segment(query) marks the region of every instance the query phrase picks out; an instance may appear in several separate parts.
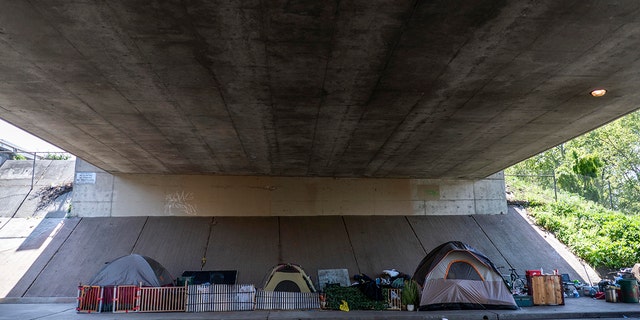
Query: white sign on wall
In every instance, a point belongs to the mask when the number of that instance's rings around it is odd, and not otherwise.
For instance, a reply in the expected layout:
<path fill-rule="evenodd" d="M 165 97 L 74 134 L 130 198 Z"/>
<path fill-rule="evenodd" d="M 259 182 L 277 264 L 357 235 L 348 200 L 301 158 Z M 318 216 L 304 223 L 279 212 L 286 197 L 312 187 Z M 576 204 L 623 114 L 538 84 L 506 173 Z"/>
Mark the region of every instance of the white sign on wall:
<path fill-rule="evenodd" d="M 95 184 L 96 182 L 96 173 L 94 172 L 78 172 L 76 173 L 75 182 L 77 184 Z"/>

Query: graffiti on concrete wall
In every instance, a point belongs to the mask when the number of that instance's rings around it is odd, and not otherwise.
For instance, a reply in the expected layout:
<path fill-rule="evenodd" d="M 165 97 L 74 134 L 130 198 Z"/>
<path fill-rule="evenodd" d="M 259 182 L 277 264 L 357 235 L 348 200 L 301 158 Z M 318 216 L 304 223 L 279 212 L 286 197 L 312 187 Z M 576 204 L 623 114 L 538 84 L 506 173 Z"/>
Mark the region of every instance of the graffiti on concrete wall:
<path fill-rule="evenodd" d="M 180 191 L 165 195 L 165 214 L 170 215 L 180 215 L 184 214 L 189 215 L 197 215 L 197 206 L 191 203 L 194 199 L 193 193 L 189 192 Z"/>

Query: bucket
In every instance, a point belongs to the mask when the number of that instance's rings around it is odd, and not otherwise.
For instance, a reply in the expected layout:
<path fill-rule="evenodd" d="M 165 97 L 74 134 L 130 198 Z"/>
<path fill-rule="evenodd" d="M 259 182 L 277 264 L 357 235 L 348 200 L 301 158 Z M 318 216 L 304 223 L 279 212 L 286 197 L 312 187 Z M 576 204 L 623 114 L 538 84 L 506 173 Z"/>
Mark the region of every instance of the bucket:
<path fill-rule="evenodd" d="M 627 303 L 639 303 L 638 290 L 638 284 L 637 280 L 633 279 L 623 279 L 618 281 L 620 285 L 621 293 L 621 301 Z"/>
<path fill-rule="evenodd" d="M 605 301 L 608 302 L 617 302 L 616 288 L 614 287 L 607 287 L 605 291 Z"/>

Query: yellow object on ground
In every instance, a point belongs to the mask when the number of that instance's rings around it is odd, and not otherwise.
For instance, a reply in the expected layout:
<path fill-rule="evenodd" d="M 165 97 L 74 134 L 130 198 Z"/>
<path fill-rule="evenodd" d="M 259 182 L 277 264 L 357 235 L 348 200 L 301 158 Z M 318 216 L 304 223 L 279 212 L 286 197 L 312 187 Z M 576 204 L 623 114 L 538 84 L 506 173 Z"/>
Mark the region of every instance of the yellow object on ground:
<path fill-rule="evenodd" d="M 349 311 L 349 307 L 347 301 L 343 300 L 342 301 L 339 308 L 340 308 L 341 312 L 342 311 L 348 312 Z"/>

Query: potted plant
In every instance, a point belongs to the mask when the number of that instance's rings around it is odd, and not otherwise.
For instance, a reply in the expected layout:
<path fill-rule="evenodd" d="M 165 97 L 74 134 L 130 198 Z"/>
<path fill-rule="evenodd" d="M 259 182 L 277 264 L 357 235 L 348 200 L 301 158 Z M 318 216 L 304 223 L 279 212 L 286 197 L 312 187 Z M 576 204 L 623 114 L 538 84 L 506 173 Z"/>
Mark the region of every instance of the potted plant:
<path fill-rule="evenodd" d="M 404 280 L 404 285 L 402 291 L 402 303 L 406 306 L 408 311 L 412 311 L 415 309 L 415 305 L 418 301 L 419 295 L 420 295 L 418 283 L 414 279 Z"/>

